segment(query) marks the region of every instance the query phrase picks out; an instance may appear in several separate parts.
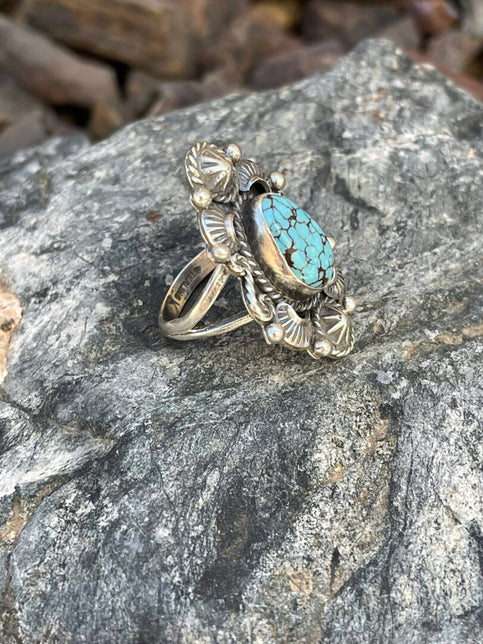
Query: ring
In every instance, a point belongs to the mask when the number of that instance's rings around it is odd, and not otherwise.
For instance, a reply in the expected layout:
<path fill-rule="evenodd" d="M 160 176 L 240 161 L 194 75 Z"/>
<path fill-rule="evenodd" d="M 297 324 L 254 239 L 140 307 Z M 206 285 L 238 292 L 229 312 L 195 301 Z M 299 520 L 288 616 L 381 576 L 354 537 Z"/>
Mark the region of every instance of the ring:
<path fill-rule="evenodd" d="M 185 170 L 192 190 L 191 202 L 197 212 L 198 224 L 206 247 L 179 274 L 170 286 L 159 312 L 159 327 L 164 335 L 179 341 L 211 337 L 233 330 L 253 321 L 258 323 L 268 344 L 281 344 L 293 350 L 306 351 L 314 358 L 327 357 L 340 358 L 350 353 L 355 342 L 350 313 L 356 308 L 354 299 L 345 295 L 344 279 L 340 270 L 334 263 L 334 239 L 326 235 L 316 221 L 303 209 L 284 196 L 285 178 L 281 172 L 264 173 L 254 161 L 242 158 L 241 148 L 233 142 L 221 148 L 206 141 L 195 143 L 188 151 L 185 160 Z M 221 293 L 231 275 L 238 279 L 246 312 L 223 320 L 216 324 L 201 325 L 202 321 Z"/>

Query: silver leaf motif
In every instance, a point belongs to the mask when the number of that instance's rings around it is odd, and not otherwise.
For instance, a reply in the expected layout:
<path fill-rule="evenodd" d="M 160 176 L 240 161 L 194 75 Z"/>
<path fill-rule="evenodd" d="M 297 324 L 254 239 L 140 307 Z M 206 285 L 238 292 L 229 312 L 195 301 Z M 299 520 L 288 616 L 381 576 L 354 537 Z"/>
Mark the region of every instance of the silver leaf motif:
<path fill-rule="evenodd" d="M 329 340 L 332 346 L 331 358 L 338 358 L 343 357 L 352 351 L 354 343 L 354 337 L 352 325 L 350 318 L 341 305 L 333 301 L 327 300 L 322 300 L 318 308 L 313 311 L 312 316 L 316 333 L 320 338 Z"/>
<path fill-rule="evenodd" d="M 232 252 L 236 251 L 238 247 L 238 242 L 233 227 L 233 214 L 225 211 L 219 206 L 213 203 L 210 207 L 202 211 L 199 216 L 199 220 L 200 230 L 205 241 L 208 247 L 223 245 L 227 246 Z"/>
<path fill-rule="evenodd" d="M 233 200 L 238 191 L 238 182 L 233 163 L 229 157 L 220 149 L 214 145 L 205 141 L 198 143 L 191 147 L 186 156 L 185 163 L 185 167 L 188 180 L 193 189 L 204 187 L 210 191 L 212 199 L 219 202 L 226 203 Z"/>
<path fill-rule="evenodd" d="M 309 317 L 305 318 L 300 317 L 290 304 L 281 301 L 276 308 L 275 319 L 283 328 L 285 333 L 284 338 L 284 343 L 293 349 L 300 350 L 304 350 L 309 348 L 313 339 L 313 328 Z"/>

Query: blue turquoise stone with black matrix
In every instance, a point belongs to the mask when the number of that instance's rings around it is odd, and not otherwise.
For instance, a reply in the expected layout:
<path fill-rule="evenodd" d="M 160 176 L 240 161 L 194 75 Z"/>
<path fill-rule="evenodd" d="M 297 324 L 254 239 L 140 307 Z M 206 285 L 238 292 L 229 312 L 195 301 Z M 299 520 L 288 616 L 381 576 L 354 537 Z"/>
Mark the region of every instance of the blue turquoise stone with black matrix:
<path fill-rule="evenodd" d="M 332 249 L 325 234 L 319 225 L 312 219 L 308 213 L 283 195 L 275 194 L 269 194 L 263 198 L 261 206 L 264 218 L 279 250 L 284 257 L 289 267 L 296 277 L 310 287 L 317 290 L 323 288 L 332 278 L 334 274 L 334 258 Z"/>

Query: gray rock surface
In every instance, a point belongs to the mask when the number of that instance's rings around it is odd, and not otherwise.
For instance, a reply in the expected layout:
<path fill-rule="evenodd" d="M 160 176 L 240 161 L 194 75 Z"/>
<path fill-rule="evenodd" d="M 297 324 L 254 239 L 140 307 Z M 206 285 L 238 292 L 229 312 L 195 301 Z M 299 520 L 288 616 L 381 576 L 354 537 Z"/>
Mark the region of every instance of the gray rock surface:
<path fill-rule="evenodd" d="M 52 147 L 33 151 L 2 167 L 0 261 L 3 281 L 22 301 L 23 318 L 12 339 L 0 408 L 0 642 L 19 642 L 481 642 L 482 590 L 481 434 L 482 310 L 481 214 L 483 198 L 482 107 L 430 68 L 415 65 L 385 42 L 362 45 L 328 73 L 270 93 L 231 97 L 132 125 L 105 142 L 91 147 L 79 140 L 56 162 Z M 255 324 L 216 340 L 178 344 L 159 337 L 155 319 L 168 280 L 202 247 L 184 183 L 183 154 L 191 143 L 202 138 L 238 141 L 246 154 L 288 173 L 288 195 L 310 211 L 338 241 L 338 257 L 360 306 L 356 313 L 357 349 L 341 362 L 320 361 L 265 345 Z M 219 304 L 222 309 L 238 306 L 235 286 Z"/>

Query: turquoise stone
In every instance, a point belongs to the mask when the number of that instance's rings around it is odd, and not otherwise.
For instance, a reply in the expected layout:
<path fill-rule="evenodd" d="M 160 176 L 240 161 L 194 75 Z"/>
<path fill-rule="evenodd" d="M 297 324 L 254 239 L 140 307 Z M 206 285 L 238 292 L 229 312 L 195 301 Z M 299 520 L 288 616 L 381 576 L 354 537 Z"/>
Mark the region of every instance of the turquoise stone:
<path fill-rule="evenodd" d="M 262 200 L 261 205 L 263 216 L 276 243 L 287 264 L 296 277 L 310 287 L 316 289 L 320 289 L 332 279 L 334 272 L 334 258 L 332 249 L 325 234 L 321 228 L 310 216 L 307 212 L 285 197 L 277 194 L 268 194 Z"/>

